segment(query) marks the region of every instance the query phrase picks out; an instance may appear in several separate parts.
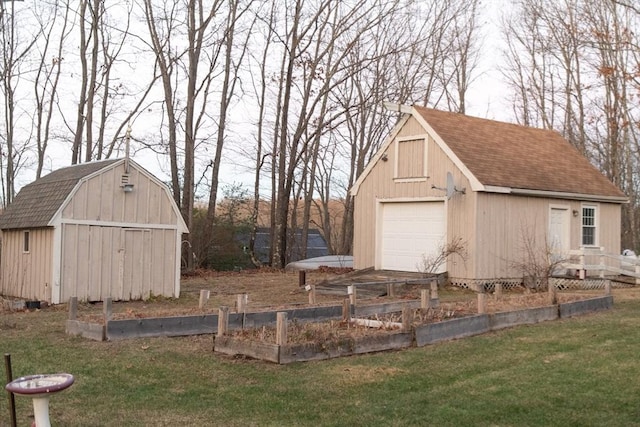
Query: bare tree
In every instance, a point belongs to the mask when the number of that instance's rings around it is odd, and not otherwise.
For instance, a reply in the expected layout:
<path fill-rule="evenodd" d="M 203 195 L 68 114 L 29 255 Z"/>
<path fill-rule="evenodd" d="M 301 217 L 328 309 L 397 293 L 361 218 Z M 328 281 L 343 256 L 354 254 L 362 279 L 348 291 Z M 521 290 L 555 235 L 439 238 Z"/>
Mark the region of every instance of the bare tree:
<path fill-rule="evenodd" d="M 0 2 L 0 38 L 2 58 L 0 73 L 2 79 L 0 90 L 4 96 L 3 103 L 3 123 L 4 127 L 2 152 L 0 158 L 5 164 L 0 164 L 0 168 L 5 172 L 2 176 L 2 200 L 5 207 L 12 202 L 15 192 L 15 183 L 16 175 L 22 163 L 24 154 L 28 147 L 24 144 L 17 143 L 15 138 L 17 105 L 16 96 L 16 88 L 24 70 L 24 66 L 28 55 L 40 36 L 38 30 L 33 34 L 24 34 L 27 30 L 17 24 L 15 2 L 10 2 L 7 7 L 6 2 Z"/>
<path fill-rule="evenodd" d="M 557 129 L 597 166 L 613 182 L 629 195 L 631 203 L 623 207 L 623 246 L 637 249 L 640 242 L 638 231 L 638 167 L 640 163 L 637 126 L 640 114 L 633 100 L 640 85 L 636 77 L 640 50 L 637 36 L 633 30 L 639 24 L 639 16 L 633 9 L 614 0 L 594 2 L 536 0 L 518 3 L 513 15 L 505 20 L 505 32 L 509 48 L 505 73 L 515 91 L 514 106 L 521 123 Z"/>
<path fill-rule="evenodd" d="M 44 162 L 48 147 L 56 98 L 58 94 L 58 86 L 60 81 L 63 59 L 63 46 L 71 31 L 70 14 L 70 7 L 68 2 L 56 2 L 48 6 L 50 14 L 41 13 L 35 14 L 42 32 L 42 39 L 44 43 L 40 51 L 37 70 L 33 84 L 35 102 L 36 106 L 34 123 L 36 138 L 37 161 L 36 178 L 40 177 L 43 171 Z"/>
<path fill-rule="evenodd" d="M 199 142 L 199 131 L 203 129 L 207 118 L 206 111 L 221 47 L 217 42 L 217 34 L 229 28 L 228 19 L 236 16 L 235 2 L 230 13 L 222 13 L 222 7 L 228 3 L 222 1 L 206 2 L 199 0 L 188 0 L 182 8 L 180 2 L 167 0 L 160 5 L 150 0 L 144 0 L 145 16 L 163 85 L 164 103 L 170 134 L 168 143 L 171 166 L 172 184 L 174 196 L 179 204 L 184 219 L 188 227 L 192 227 L 195 192 L 195 155 Z M 178 49 L 172 42 L 183 28 L 186 32 L 187 44 Z M 182 164 L 179 163 L 178 139 L 177 134 L 178 128 L 184 129 L 184 144 L 181 152 Z M 193 238 L 190 234 L 187 258 L 187 268 L 193 268 L 192 243 Z M 184 92 L 179 92 L 179 85 L 182 81 L 184 85 Z M 183 107 L 180 99 L 184 99 Z"/>
<path fill-rule="evenodd" d="M 255 15 L 247 28 L 243 30 L 245 35 L 239 48 L 234 45 L 238 22 L 248 11 L 248 6 L 240 9 L 239 1 L 233 0 L 228 3 L 228 14 L 223 42 L 218 45 L 224 48 L 224 66 L 221 91 L 219 95 L 219 112 L 217 122 L 218 126 L 215 153 L 212 163 L 211 185 L 210 187 L 206 230 L 211 230 L 214 226 L 216 201 L 218 193 L 219 179 L 223 148 L 226 136 L 226 124 L 228 117 L 229 107 L 234 96 L 236 85 L 239 80 L 240 66 L 248 50 L 250 37 L 256 19 Z"/>

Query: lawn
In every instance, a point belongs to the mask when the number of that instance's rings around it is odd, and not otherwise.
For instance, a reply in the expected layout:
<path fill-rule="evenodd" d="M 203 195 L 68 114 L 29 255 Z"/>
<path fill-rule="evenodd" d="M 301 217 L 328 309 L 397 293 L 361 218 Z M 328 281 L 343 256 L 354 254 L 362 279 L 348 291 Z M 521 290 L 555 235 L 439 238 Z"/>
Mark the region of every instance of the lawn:
<path fill-rule="evenodd" d="M 212 355 L 212 336 L 149 339 L 114 342 L 94 342 L 64 335 L 65 309 L 0 314 L 0 352 L 12 354 L 14 376 L 38 373 L 69 372 L 77 378 L 74 386 L 52 398 L 50 411 L 53 426 L 173 426 L 178 425 L 271 426 L 403 426 L 407 425 L 540 426 L 627 426 L 640 425 L 640 315 L 640 289 L 614 290 L 614 310 L 575 318 L 510 329 L 471 338 L 408 350 L 281 366 L 269 363 Z M 19 426 L 30 426 L 32 419 L 30 400 L 16 396 Z M 0 398 L 0 426 L 9 425 L 8 398 Z"/>

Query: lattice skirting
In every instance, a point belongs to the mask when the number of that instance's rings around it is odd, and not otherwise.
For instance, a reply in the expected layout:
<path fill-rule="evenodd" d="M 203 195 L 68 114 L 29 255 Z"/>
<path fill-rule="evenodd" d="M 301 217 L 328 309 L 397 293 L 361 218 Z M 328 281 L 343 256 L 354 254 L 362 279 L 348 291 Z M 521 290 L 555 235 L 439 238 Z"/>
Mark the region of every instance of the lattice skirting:
<path fill-rule="evenodd" d="M 524 286 L 522 278 L 504 279 L 472 279 L 450 278 L 449 283 L 453 286 L 459 287 L 465 289 L 470 289 L 476 291 L 482 290 L 485 292 L 494 292 L 496 284 L 502 284 L 502 289 L 506 291 Z"/>
<path fill-rule="evenodd" d="M 471 279 L 451 278 L 449 281 L 450 285 L 466 289 L 470 289 L 475 291 L 494 292 L 496 284 L 501 284 L 503 290 L 507 291 L 518 288 L 522 288 L 524 285 L 522 278 L 502 279 Z M 551 278 L 550 283 L 560 290 L 581 290 L 604 289 L 609 279 L 589 278 L 582 280 L 574 278 Z M 631 287 L 635 285 L 618 282 L 612 282 L 612 287 Z"/>
<path fill-rule="evenodd" d="M 623 288 L 632 287 L 635 285 L 622 282 L 612 281 L 608 279 L 594 278 L 588 278 L 583 280 L 572 278 L 550 278 L 551 282 L 560 290 L 583 290 L 604 289 L 607 282 L 611 282 L 612 287 Z"/>

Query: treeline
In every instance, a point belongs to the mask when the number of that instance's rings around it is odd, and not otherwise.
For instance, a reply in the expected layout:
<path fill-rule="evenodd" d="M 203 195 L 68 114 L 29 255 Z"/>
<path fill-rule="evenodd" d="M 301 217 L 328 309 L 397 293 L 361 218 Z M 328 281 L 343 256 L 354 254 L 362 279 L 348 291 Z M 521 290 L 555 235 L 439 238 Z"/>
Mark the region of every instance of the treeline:
<path fill-rule="evenodd" d="M 331 246 L 336 253 L 351 252 L 354 208 L 348 190 L 395 123 L 397 114 L 383 110 L 383 101 L 422 105 L 466 113 L 469 89 L 479 74 L 478 63 L 489 24 L 478 0 L 415 1 L 403 0 L 133 0 L 125 2 L 50 0 L 27 0 L 23 2 L 0 2 L 2 118 L 0 122 L 2 205 L 10 204 L 22 176 L 44 175 L 55 162 L 79 163 L 123 155 L 126 130 L 131 125 L 131 151 L 136 155 L 155 156 L 168 178 L 168 183 L 189 228 L 198 231 L 199 245 L 214 245 L 214 226 L 220 223 L 216 202 L 230 166 L 253 176 L 251 188 L 242 189 L 244 198 L 251 201 L 249 219 L 250 235 L 255 236 L 260 200 L 269 199 L 270 263 L 277 267 L 287 263 L 292 229 L 308 229 L 313 209 L 323 212 L 318 225 L 332 239 Z M 637 248 L 637 141 L 638 41 L 635 32 L 640 14 L 634 4 L 611 0 L 597 2 L 536 0 L 518 3 L 504 12 L 504 79 L 511 84 L 510 99 L 515 121 L 559 130 L 633 198 L 625 210 L 625 243 Z M 340 221 L 331 218 L 330 201 L 338 199 L 343 203 Z M 185 254 L 190 267 L 194 267 L 194 254 Z M 207 212 L 196 212 L 196 202 L 204 204 Z"/>

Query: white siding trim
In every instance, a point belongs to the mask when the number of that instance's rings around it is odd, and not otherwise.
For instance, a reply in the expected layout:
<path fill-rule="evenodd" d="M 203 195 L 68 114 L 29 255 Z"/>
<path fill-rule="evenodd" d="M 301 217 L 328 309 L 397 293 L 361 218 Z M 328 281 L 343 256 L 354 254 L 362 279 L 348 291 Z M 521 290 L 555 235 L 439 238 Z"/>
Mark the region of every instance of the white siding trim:
<path fill-rule="evenodd" d="M 497 193 L 510 194 L 512 191 L 512 189 L 508 187 L 494 186 L 487 185 L 486 187 L 485 185 L 485 192 Z"/>
<path fill-rule="evenodd" d="M 393 181 L 397 183 L 401 183 L 420 182 L 425 182 L 427 181 L 427 177 L 422 177 L 420 178 L 394 178 Z"/>
<path fill-rule="evenodd" d="M 417 134 L 419 135 L 414 135 L 399 137 L 395 138 L 393 143 L 394 145 L 394 172 L 393 179 L 397 182 L 414 182 L 425 181 L 428 177 L 428 148 L 429 134 Z M 399 155 L 399 146 L 401 142 L 417 141 L 421 140 L 423 143 L 423 165 L 422 176 L 418 177 L 400 177 L 399 164 L 400 160 Z"/>
<path fill-rule="evenodd" d="M 176 230 L 180 227 L 175 224 L 159 224 L 137 223 L 116 222 L 106 221 L 87 220 L 73 219 L 63 219 L 59 221 L 59 225 L 64 224 L 83 225 L 96 226 L 108 227 L 125 228 L 148 229 L 161 229 Z"/>
<path fill-rule="evenodd" d="M 175 270 L 174 275 L 175 273 L 174 280 L 174 298 L 178 298 L 180 295 L 180 287 L 181 265 L 181 261 L 182 233 L 177 232 L 175 233 L 176 239 L 176 250 L 174 270 Z"/>
<path fill-rule="evenodd" d="M 179 229 L 181 233 L 187 233 L 189 232 L 185 222 L 167 186 L 161 181 L 132 160 L 129 160 L 129 166 L 136 169 L 141 174 L 145 176 L 150 180 L 160 186 L 168 199 L 177 218 L 177 224 L 175 228 Z M 114 169 L 124 163 L 124 158 L 120 161 L 116 162 L 82 178 L 78 182 L 50 220 L 48 224 L 50 226 L 58 227 L 61 223 L 62 212 L 64 209 L 75 195 L 81 185 L 88 180 L 100 174 L 104 173 L 105 170 Z M 92 222 L 92 224 L 98 224 L 98 222 Z M 173 227 L 164 227 L 168 229 Z"/>
<path fill-rule="evenodd" d="M 375 218 L 374 251 L 374 269 L 381 269 L 382 263 L 382 251 L 380 250 L 382 243 L 383 215 L 383 205 L 387 203 L 400 203 L 423 202 L 444 202 L 445 216 L 445 230 L 447 230 L 448 216 L 448 201 L 446 197 L 413 197 L 391 198 L 377 198 L 375 201 Z"/>
<path fill-rule="evenodd" d="M 600 247 L 600 231 L 600 216 L 601 216 L 599 203 L 590 203 L 586 202 L 581 204 L 580 209 L 580 214 L 578 217 L 580 220 L 580 236 L 579 240 L 580 244 L 580 247 L 587 247 L 589 248 Z M 594 209 L 594 243 L 591 245 L 583 245 L 583 225 L 582 212 L 583 208 L 590 208 Z"/>
<path fill-rule="evenodd" d="M 369 174 L 380 159 L 386 152 L 389 147 L 394 141 L 396 136 L 400 131 L 412 115 L 410 114 L 404 114 L 402 117 L 390 133 L 390 134 L 364 169 L 351 188 L 350 192 L 352 196 L 356 196 L 360 186 L 365 179 Z"/>
<path fill-rule="evenodd" d="M 603 202 L 624 203 L 628 203 L 629 199 L 625 197 L 625 198 L 618 197 L 571 193 L 539 190 L 517 189 L 510 189 L 511 194 L 523 195 L 550 198 L 557 198 L 573 200 L 579 200 L 593 202 Z"/>
<path fill-rule="evenodd" d="M 51 295 L 51 304 L 60 304 L 62 291 L 61 284 L 61 263 L 62 253 L 61 236 L 62 234 L 60 226 L 53 228 L 52 254 L 51 252 L 52 260 L 52 273 L 51 282 L 52 286 Z"/>
<path fill-rule="evenodd" d="M 376 199 L 376 203 L 394 203 L 399 202 L 397 203 L 408 202 L 426 202 L 447 201 L 446 196 L 428 196 L 426 197 L 411 197 L 389 198 L 380 198 Z"/>
<path fill-rule="evenodd" d="M 459 169 L 465 177 L 469 180 L 472 191 L 484 191 L 485 187 L 457 156 L 440 136 L 418 112 L 414 109 L 412 114 L 416 119 L 427 131 L 437 145 L 443 150 L 446 155 Z"/>
<path fill-rule="evenodd" d="M 566 244 L 567 248 L 565 248 L 571 250 L 571 230 L 572 210 L 570 204 L 560 204 L 550 203 L 548 209 L 547 232 L 547 246 L 550 246 L 552 242 L 549 242 L 551 227 L 551 215 L 554 210 L 563 211 L 563 215 L 565 216 L 566 222 L 563 222 L 562 237 L 562 242 Z M 547 249 L 553 249 L 551 246 Z M 565 256 L 564 252 L 562 255 Z"/>

